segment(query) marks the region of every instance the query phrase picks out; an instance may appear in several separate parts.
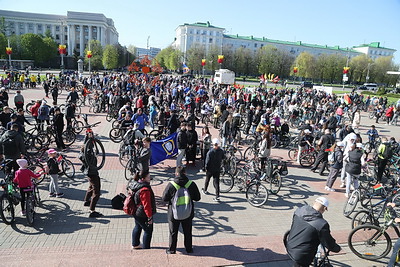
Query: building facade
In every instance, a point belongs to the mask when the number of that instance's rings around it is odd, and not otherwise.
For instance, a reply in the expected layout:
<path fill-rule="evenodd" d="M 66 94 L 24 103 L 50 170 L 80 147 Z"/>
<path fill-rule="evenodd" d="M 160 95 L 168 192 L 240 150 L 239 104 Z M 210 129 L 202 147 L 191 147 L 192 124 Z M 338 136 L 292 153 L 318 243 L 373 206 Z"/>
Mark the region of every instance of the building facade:
<path fill-rule="evenodd" d="M 194 45 L 199 45 L 205 48 L 206 54 L 210 47 L 216 46 L 221 48 L 221 54 L 223 46 L 224 47 L 232 48 L 234 50 L 238 49 L 239 47 L 248 48 L 255 52 L 260 48 L 267 45 L 271 45 L 283 50 L 287 51 L 291 54 L 296 57 L 303 52 L 307 52 L 317 57 L 323 54 L 338 54 L 350 58 L 361 54 L 365 54 L 374 59 L 380 56 L 392 56 L 397 51 L 393 49 L 381 47 L 379 42 L 375 42 L 370 44 L 365 44 L 348 48 L 342 48 L 338 46 L 330 46 L 304 43 L 300 41 L 294 42 L 284 41 L 269 39 L 264 37 L 258 38 L 251 36 L 227 35 L 224 28 L 216 27 L 207 22 L 206 23 L 199 22 L 191 24 L 186 23 L 177 27 L 175 40 L 173 44 L 175 48 L 179 49 L 186 56 L 186 52 Z"/>
<path fill-rule="evenodd" d="M 118 43 L 118 33 L 115 27 L 112 19 L 106 17 L 102 14 L 94 13 L 74 12 L 68 11 L 66 16 L 60 15 L 43 14 L 0 10 L 0 18 L 4 18 L 5 23 L 6 37 L 14 34 L 19 35 L 30 33 L 45 35 L 44 34 L 49 31 L 58 44 L 67 44 L 67 54 L 72 56 L 75 50 L 80 56 L 84 56 L 84 50 L 90 40 L 99 40 L 102 46 Z"/>

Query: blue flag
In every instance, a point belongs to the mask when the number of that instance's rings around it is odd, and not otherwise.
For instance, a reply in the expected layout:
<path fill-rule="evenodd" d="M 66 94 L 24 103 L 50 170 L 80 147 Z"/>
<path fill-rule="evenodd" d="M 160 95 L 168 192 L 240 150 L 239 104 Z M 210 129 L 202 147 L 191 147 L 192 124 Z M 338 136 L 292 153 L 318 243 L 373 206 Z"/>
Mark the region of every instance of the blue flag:
<path fill-rule="evenodd" d="M 182 66 L 183 70 L 184 75 L 185 74 L 189 73 L 190 69 L 189 68 L 184 62 Z"/>
<path fill-rule="evenodd" d="M 169 136 L 164 139 L 156 141 L 152 141 L 150 145 L 151 151 L 152 152 L 150 161 L 150 165 L 154 165 L 158 163 L 174 156 L 177 155 L 178 151 L 177 144 L 177 133 L 173 133 L 173 134 Z"/>

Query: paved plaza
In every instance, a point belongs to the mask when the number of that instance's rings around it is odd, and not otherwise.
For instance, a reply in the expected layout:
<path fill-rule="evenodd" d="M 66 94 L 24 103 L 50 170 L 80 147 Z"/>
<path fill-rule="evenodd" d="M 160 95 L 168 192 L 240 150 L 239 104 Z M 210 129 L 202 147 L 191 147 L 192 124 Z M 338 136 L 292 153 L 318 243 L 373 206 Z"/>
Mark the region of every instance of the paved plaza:
<path fill-rule="evenodd" d="M 157 213 L 154 219 L 155 223 L 151 250 L 139 250 L 131 251 L 131 234 L 135 220 L 122 212 L 111 208 L 111 199 L 117 194 L 125 190 L 126 182 L 123 169 L 118 160 L 118 145 L 109 141 L 108 135 L 111 125 L 105 119 L 105 114 L 90 115 L 88 123 L 102 122 L 99 127 L 94 128 L 94 132 L 98 133 L 105 147 L 107 157 L 105 167 L 100 171 L 102 194 L 96 210 L 104 214 L 102 218 L 89 218 L 88 208 L 83 206 L 83 199 L 89 183 L 79 169 L 78 150 L 82 144 L 83 136 L 67 151 L 68 158 L 74 162 L 77 173 L 74 179 L 63 177 L 61 181 L 61 188 L 65 194 L 65 198 L 48 198 L 48 181 L 43 182 L 40 187 L 43 206 L 37 210 L 37 218 L 34 227 L 27 226 L 26 219 L 20 215 L 18 206 L 15 224 L 10 226 L 0 223 L 0 261 L 2 266 L 179 266 L 278 266 L 283 267 L 291 265 L 282 242 L 283 233 L 290 228 L 293 213 L 296 208 L 306 203 L 311 204 L 320 195 L 327 196 L 331 202 L 329 209 L 323 216 L 330 222 L 332 233 L 343 249 L 339 254 L 332 254 L 330 258 L 334 266 L 386 266 L 388 258 L 375 262 L 362 260 L 353 255 L 347 246 L 347 236 L 350 230 L 350 219 L 343 216 L 342 211 L 345 200 L 343 189 L 328 193 L 324 189 L 326 178 L 320 176 L 289 162 L 289 175 L 284 178 L 282 188 L 277 196 L 271 195 L 266 205 L 260 208 L 256 208 L 247 203 L 244 194 L 234 189 L 229 193 L 221 194 L 221 203 L 212 202 L 214 190 L 212 185 L 209 190 L 212 194 L 202 197 L 201 201 L 195 204 L 195 217 L 193 223 L 194 253 L 189 255 L 184 250 L 182 233 L 179 238 L 177 255 L 168 255 L 164 252 L 168 245 L 168 236 L 167 207 L 162 202 L 160 197 L 169 179 L 173 178 L 175 160 L 168 160 L 150 168 L 157 205 Z M 200 162 L 196 167 L 190 166 L 187 170 L 189 178 L 196 182 L 199 188 L 203 187 L 205 174 L 200 171 Z M 44 98 L 44 91 L 40 88 L 23 90 L 25 101 Z M 381 134 L 400 138 L 398 127 L 379 124 L 377 128 Z M 366 113 L 362 113 L 361 124 L 361 133 L 365 134 L 372 121 L 367 118 Z M 272 149 L 272 155 L 282 157 L 287 160 L 287 149 Z M 58 103 L 63 103 L 67 94 L 63 92 Z M 9 104 L 13 107 L 13 92 L 11 92 Z M 336 180 L 335 188 L 339 187 L 340 180 Z M 82 111 L 89 112 L 86 106 Z M 213 136 L 218 135 L 214 129 Z"/>

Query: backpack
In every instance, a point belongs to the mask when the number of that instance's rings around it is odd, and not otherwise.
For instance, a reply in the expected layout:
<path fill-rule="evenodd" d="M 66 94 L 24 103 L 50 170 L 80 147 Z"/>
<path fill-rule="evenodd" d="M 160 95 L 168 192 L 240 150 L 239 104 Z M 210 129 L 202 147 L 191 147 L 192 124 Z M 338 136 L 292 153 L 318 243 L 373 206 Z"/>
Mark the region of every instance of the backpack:
<path fill-rule="evenodd" d="M 178 184 L 172 181 L 170 183 L 176 188 L 176 192 L 174 197 L 172 200 L 172 208 L 173 216 L 175 220 L 184 220 L 190 217 L 193 209 L 193 204 L 188 189 L 191 184 L 193 182 L 189 180 L 185 185 L 184 187 L 179 186 Z"/>
<path fill-rule="evenodd" d="M 15 136 L 7 136 L 5 140 L 4 139 L 2 143 L 3 149 L 3 153 L 6 155 L 14 154 L 15 150 L 16 150 L 17 144 L 15 138 Z"/>
<path fill-rule="evenodd" d="M 127 197 L 122 193 L 121 193 L 117 195 L 111 200 L 112 207 L 113 209 L 122 210 L 124 206 L 124 202 Z"/>
<path fill-rule="evenodd" d="M 135 195 L 137 191 L 132 194 L 129 194 L 125 199 L 123 205 L 123 210 L 126 214 L 131 216 L 135 215 L 137 210 L 138 206 L 135 201 Z"/>
<path fill-rule="evenodd" d="M 385 144 L 385 148 L 382 154 L 383 158 L 386 159 L 392 158 L 391 157 L 393 153 L 392 148 L 389 144 Z"/>

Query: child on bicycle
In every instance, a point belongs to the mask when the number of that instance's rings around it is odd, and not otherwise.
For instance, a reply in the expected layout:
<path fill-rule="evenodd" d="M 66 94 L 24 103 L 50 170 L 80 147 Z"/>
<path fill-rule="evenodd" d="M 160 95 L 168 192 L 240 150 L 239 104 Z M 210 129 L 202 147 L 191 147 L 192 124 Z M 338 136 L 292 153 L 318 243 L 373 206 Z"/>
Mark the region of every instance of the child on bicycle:
<path fill-rule="evenodd" d="M 26 159 L 17 159 L 16 161 L 20 168 L 15 173 L 15 177 L 13 181 L 15 183 L 17 183 L 19 188 L 20 188 L 21 200 L 21 215 L 26 216 L 25 207 L 26 192 L 24 192 L 24 188 L 25 189 L 32 187 L 32 183 L 31 178 L 38 178 L 43 174 L 36 174 L 31 171 L 31 170 L 27 169 L 28 163 Z"/>
<path fill-rule="evenodd" d="M 60 170 L 59 168 L 59 164 L 56 157 L 57 157 L 57 151 L 54 149 L 50 149 L 49 148 L 48 153 L 49 158 L 47 162 L 46 171 L 50 176 L 51 182 L 50 180 L 49 191 L 49 197 L 56 197 L 58 198 L 63 197 L 64 194 L 60 192 L 60 190 L 58 186 L 58 179 Z"/>

